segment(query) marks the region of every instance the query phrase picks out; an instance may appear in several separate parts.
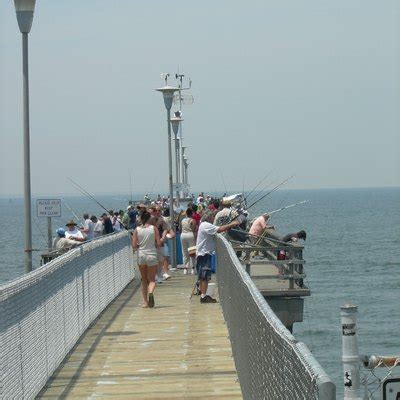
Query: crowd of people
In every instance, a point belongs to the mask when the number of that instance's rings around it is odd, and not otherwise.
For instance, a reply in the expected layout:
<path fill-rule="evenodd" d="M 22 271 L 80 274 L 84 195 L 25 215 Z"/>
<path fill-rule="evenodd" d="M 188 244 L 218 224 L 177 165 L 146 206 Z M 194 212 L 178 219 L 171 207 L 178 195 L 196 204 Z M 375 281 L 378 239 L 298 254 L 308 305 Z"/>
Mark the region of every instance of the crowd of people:
<path fill-rule="evenodd" d="M 207 294 L 208 283 L 211 278 L 212 264 L 212 256 L 215 251 L 215 234 L 228 231 L 239 226 L 245 234 L 244 239 L 259 245 L 265 232 L 275 228 L 268 224 L 269 214 L 264 214 L 256 218 L 251 223 L 247 233 L 247 213 L 232 205 L 232 201 L 227 198 L 218 199 L 199 193 L 184 209 L 178 204 L 174 204 L 174 221 L 170 216 L 169 199 L 159 195 L 152 203 L 148 197 L 144 202 L 137 205 L 129 204 L 126 211 L 121 210 L 117 212 L 111 210 L 98 218 L 87 214 L 83 214 L 83 222 L 81 227 L 73 220 L 66 223 L 66 228 L 57 228 L 57 237 L 54 241 L 53 248 L 61 253 L 77 246 L 86 241 L 90 241 L 99 237 L 126 229 L 131 231 L 131 243 L 137 257 L 137 261 L 141 276 L 141 287 L 143 298 L 143 307 L 153 308 L 155 304 L 154 293 L 156 284 L 171 278 L 169 267 L 170 263 L 170 242 L 179 232 L 183 258 L 183 274 L 197 274 L 198 281 L 197 288 L 201 303 L 213 303 L 217 301 Z M 289 234 L 279 239 L 285 243 L 306 238 L 306 233 L 302 231 L 295 233 Z M 233 233 L 239 232 L 236 228 Z M 282 258 L 282 253 L 277 255 Z"/>

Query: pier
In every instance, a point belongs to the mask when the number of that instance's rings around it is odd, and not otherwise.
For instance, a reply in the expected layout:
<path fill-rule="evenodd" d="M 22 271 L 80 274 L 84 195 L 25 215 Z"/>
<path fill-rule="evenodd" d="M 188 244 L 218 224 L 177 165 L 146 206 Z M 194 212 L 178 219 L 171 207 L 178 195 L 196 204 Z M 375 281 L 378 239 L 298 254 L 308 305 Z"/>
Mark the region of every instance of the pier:
<path fill-rule="evenodd" d="M 42 399 L 70 397 L 75 399 L 82 398 L 102 397 L 134 399 L 202 398 L 211 399 L 241 399 L 242 396 L 235 367 L 227 329 L 220 304 L 200 304 L 198 296 L 189 297 L 196 277 L 179 273 L 172 274 L 172 278 L 157 286 L 155 293 L 156 305 L 154 309 L 141 309 L 142 298 L 139 286 L 133 281 L 102 314 L 93 326 L 91 326 L 50 379 L 38 398 Z"/>
<path fill-rule="evenodd" d="M 0 399 L 65 398 L 132 398 L 149 399 L 208 398 L 281 399 L 288 398 L 335 399 L 335 386 L 306 346 L 294 337 L 274 312 L 259 289 L 259 282 L 274 282 L 282 286 L 279 291 L 293 294 L 295 290 L 308 290 L 301 285 L 303 272 L 289 273 L 285 282 L 280 282 L 281 275 L 269 280 L 264 276 L 277 274 L 274 260 L 266 260 L 270 272 L 261 271 L 263 278 L 253 277 L 260 265 L 251 266 L 250 274 L 236 256 L 234 248 L 223 236 L 217 234 L 217 272 L 214 280 L 217 284 L 218 304 L 200 304 L 198 296 L 189 297 L 196 277 L 178 272 L 173 273 L 171 280 L 157 286 L 155 294 L 156 305 L 154 309 L 142 309 L 139 277 L 130 243 L 128 231 L 103 237 L 74 249 L 21 278 L 0 287 L 0 343 L 2 356 L 0 360 Z M 289 260 L 285 265 L 290 269 L 294 262 Z"/>

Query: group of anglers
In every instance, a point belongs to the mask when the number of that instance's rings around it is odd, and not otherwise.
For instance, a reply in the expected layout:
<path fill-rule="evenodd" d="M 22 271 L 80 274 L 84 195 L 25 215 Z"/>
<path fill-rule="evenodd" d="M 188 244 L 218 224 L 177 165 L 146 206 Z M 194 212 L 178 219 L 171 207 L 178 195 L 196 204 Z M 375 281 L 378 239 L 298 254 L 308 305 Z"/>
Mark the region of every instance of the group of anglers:
<path fill-rule="evenodd" d="M 215 251 L 215 237 L 216 233 L 228 232 L 230 236 L 234 238 L 243 233 L 246 241 L 257 244 L 263 239 L 263 235 L 275 227 L 268 224 L 269 214 L 264 214 L 256 218 L 248 225 L 247 218 L 247 213 L 239 207 L 234 207 L 231 200 L 226 198 L 215 199 L 200 192 L 198 197 L 188 204 L 186 209 L 182 210 L 179 206 L 174 207 L 174 221 L 170 218 L 168 201 L 161 197 L 149 204 L 140 203 L 136 206 L 130 204 L 125 212 L 121 210 L 117 212 L 109 211 L 98 218 L 84 213 L 82 226 L 78 228 L 77 224 L 72 220 L 66 224 L 66 228 L 57 228 L 57 237 L 54 241 L 53 248 L 59 252 L 63 252 L 79 245 L 83 242 L 95 239 L 103 235 L 127 229 L 131 230 L 131 239 L 132 247 L 136 252 L 138 265 L 141 275 L 141 286 L 143 298 L 143 307 L 153 308 L 155 304 L 154 291 L 157 283 L 170 279 L 169 268 L 170 247 L 168 243 L 179 231 L 183 256 L 183 274 L 197 274 L 198 280 L 197 290 L 200 297 L 200 303 L 213 303 L 217 301 L 207 294 L 208 283 L 211 278 L 212 268 L 212 256 Z M 295 232 L 278 239 L 283 242 L 288 242 L 306 238 L 305 231 Z"/>
<path fill-rule="evenodd" d="M 183 274 L 197 274 L 197 286 L 201 304 L 208 303 L 213 303 L 217 301 L 207 294 L 208 283 L 211 279 L 212 269 L 212 255 L 216 252 L 215 237 L 217 233 L 228 232 L 231 236 L 233 231 L 243 233 L 250 242 L 256 242 L 264 238 L 264 234 L 275 227 L 268 225 L 269 214 L 264 214 L 252 221 L 249 232 L 246 231 L 247 223 L 247 214 L 239 207 L 234 207 L 231 200 L 224 198 L 222 200 L 206 197 L 201 193 L 197 199 L 197 205 L 193 202 L 189 203 L 186 210 L 177 210 L 175 219 L 176 231 L 180 233 L 183 257 Z M 164 209 L 164 217 L 160 216 L 163 212 L 162 203 L 155 203 L 147 207 L 143 206 L 139 211 L 137 227 L 133 230 L 132 239 L 132 247 L 137 253 L 138 264 L 142 279 L 141 284 L 143 299 L 143 307 L 155 307 L 154 293 L 157 277 L 162 269 L 164 279 L 169 279 L 169 248 L 166 243 L 175 236 L 168 208 Z M 275 240 L 287 243 L 306 238 L 306 234 L 303 230 Z"/>

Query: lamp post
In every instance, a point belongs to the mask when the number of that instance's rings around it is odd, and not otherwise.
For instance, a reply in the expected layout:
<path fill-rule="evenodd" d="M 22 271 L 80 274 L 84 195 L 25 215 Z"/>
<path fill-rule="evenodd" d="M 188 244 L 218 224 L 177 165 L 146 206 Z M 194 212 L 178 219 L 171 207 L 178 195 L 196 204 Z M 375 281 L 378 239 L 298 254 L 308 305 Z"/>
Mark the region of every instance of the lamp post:
<path fill-rule="evenodd" d="M 172 118 L 170 120 L 174 134 L 175 146 L 175 161 L 176 169 L 175 167 L 176 177 L 176 181 L 177 185 L 180 181 L 179 174 L 179 144 L 178 133 L 180 124 L 183 120 L 179 115 L 178 117 L 176 112 L 176 116 Z M 176 187 L 176 196 L 179 204 L 180 188 Z"/>
<path fill-rule="evenodd" d="M 184 156 L 183 159 L 184 163 L 184 167 L 185 173 L 184 172 L 185 178 L 185 183 L 187 188 L 188 186 L 188 166 L 189 164 L 187 156 Z"/>
<path fill-rule="evenodd" d="M 167 84 L 164 87 L 155 89 L 163 94 L 164 104 L 166 108 L 167 112 L 168 141 L 168 150 L 169 172 L 169 189 L 170 203 L 169 205 L 171 221 L 172 221 L 172 228 L 175 232 L 174 219 L 174 213 L 173 204 L 174 200 L 173 193 L 172 167 L 172 160 L 171 139 L 171 135 L 170 112 L 172 105 L 174 93 L 178 90 L 178 88 L 169 86 Z M 176 241 L 174 237 L 173 242 L 171 260 L 171 267 L 176 269 Z"/>
<path fill-rule="evenodd" d="M 22 47 L 23 69 L 23 127 L 24 149 L 24 226 L 25 268 L 25 272 L 32 272 L 32 237 L 31 214 L 31 191 L 30 168 L 30 150 L 29 127 L 29 90 L 28 67 L 28 35 L 32 25 L 34 9 L 36 0 L 14 0 L 15 9 L 19 28 L 22 34 Z"/>

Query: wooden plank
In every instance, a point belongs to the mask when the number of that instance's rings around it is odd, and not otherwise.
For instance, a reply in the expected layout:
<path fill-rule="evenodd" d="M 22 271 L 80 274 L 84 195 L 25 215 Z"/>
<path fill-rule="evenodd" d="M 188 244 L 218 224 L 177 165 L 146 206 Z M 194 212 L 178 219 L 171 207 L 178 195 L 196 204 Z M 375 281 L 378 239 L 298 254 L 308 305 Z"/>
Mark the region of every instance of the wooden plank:
<path fill-rule="evenodd" d="M 189 300 L 195 277 L 178 272 L 173 274 L 171 280 L 157 286 L 155 293 L 156 308 L 152 309 L 141 309 L 141 295 L 140 288 L 135 291 L 132 284 L 110 305 L 98 320 L 83 336 L 72 352 L 67 356 L 62 365 L 53 375 L 44 389 L 38 397 L 43 399 L 66 398 L 167 399 L 242 399 L 227 330 L 219 304 L 200 304 L 200 298 L 196 296 Z"/>

